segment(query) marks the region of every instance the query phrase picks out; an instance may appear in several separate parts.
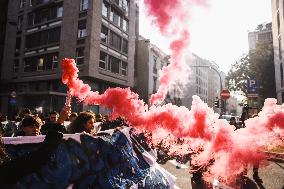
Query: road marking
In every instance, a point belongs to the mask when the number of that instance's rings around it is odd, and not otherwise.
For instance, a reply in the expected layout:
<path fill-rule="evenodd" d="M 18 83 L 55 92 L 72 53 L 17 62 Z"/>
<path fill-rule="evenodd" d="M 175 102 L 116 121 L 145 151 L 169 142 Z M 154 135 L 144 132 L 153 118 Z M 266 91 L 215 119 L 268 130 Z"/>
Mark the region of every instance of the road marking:
<path fill-rule="evenodd" d="M 169 160 L 170 163 L 176 166 L 179 164 L 175 161 L 177 160 Z M 180 168 L 184 169 L 187 168 L 188 168 L 188 166 L 184 164 L 180 164 Z"/>

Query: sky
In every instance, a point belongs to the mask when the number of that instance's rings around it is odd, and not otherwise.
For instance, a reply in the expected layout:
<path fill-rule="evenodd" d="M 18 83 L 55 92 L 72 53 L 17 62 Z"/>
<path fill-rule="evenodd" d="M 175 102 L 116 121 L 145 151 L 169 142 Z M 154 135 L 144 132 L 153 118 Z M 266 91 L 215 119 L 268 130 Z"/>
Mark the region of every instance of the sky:
<path fill-rule="evenodd" d="M 190 51 L 201 57 L 215 62 L 219 65 L 220 69 L 226 73 L 229 71 L 231 65 L 240 58 L 243 54 L 248 52 L 248 31 L 252 31 L 256 28 L 258 24 L 270 22 L 272 18 L 271 7 L 271 0 L 208 0 L 210 6 L 201 8 L 194 8 L 188 28 L 191 36 Z M 170 55 L 169 46 L 169 39 L 163 37 L 155 26 L 153 26 L 151 18 L 147 15 L 142 1 L 140 0 L 140 8 L 139 27 L 140 35 L 141 35 L 149 40 Z"/>

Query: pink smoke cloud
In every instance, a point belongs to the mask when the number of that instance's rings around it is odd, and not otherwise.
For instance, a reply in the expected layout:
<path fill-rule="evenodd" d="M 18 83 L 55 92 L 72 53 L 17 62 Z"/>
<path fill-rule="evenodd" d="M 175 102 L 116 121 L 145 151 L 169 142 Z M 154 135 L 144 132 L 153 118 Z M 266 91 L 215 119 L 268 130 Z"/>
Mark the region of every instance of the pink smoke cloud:
<path fill-rule="evenodd" d="M 188 48 L 190 41 L 190 33 L 188 27 L 188 23 L 190 19 L 192 7 L 197 5 L 202 6 L 207 6 L 207 0 L 166 0 L 162 1 L 152 0 L 143 0 L 147 8 L 149 17 L 152 17 L 154 23 L 159 29 L 161 33 L 165 36 L 175 38 L 170 44 L 171 54 L 171 64 L 166 67 L 164 67 L 160 73 L 160 79 L 159 77 L 160 84 L 156 94 L 153 94 L 150 99 L 150 105 L 159 103 L 165 99 L 167 93 L 170 86 L 175 80 L 173 79 L 182 79 L 176 77 L 181 77 L 185 74 L 180 74 L 183 70 L 187 70 L 182 68 L 186 64 L 184 58 L 185 54 L 189 52 Z"/>
<path fill-rule="evenodd" d="M 67 85 L 73 96 L 77 97 L 81 101 L 90 105 L 100 105 L 112 109 L 112 116 L 116 117 L 120 116 L 126 118 L 129 124 L 138 129 L 145 129 L 153 133 L 154 142 L 158 143 L 160 135 L 165 136 L 172 135 L 165 141 L 171 153 L 180 154 L 184 154 L 191 151 L 196 153 L 193 157 L 193 163 L 198 166 L 207 166 L 207 172 L 204 174 L 205 178 L 218 178 L 226 182 L 230 182 L 247 167 L 252 166 L 266 159 L 264 151 L 268 145 L 276 145 L 280 141 L 279 136 L 284 136 L 284 130 L 283 126 L 284 120 L 284 107 L 277 105 L 275 99 L 266 99 L 264 109 L 259 113 L 259 117 L 247 120 L 245 128 L 234 131 L 235 127 L 230 125 L 224 120 L 219 120 L 217 114 L 196 96 L 194 96 L 191 111 L 184 107 L 178 107 L 171 104 L 167 104 L 163 106 L 153 106 L 149 108 L 144 102 L 138 98 L 138 95 L 130 91 L 130 89 L 114 88 L 109 88 L 102 94 L 90 90 L 90 87 L 78 78 L 78 71 L 72 59 L 64 59 L 62 62 L 62 81 Z M 184 140 L 183 144 L 178 144 L 173 141 L 179 138 Z M 162 133 L 157 133 L 162 130 Z"/>

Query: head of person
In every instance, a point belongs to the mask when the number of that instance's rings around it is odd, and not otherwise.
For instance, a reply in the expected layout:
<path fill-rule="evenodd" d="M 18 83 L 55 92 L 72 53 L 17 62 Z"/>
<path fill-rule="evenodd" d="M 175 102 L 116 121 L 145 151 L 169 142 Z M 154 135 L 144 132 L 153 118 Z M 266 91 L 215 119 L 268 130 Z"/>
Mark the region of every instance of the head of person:
<path fill-rule="evenodd" d="M 54 111 L 52 111 L 51 113 L 50 111 L 49 118 L 49 122 L 54 123 L 58 120 L 59 115 L 58 112 Z"/>
<path fill-rule="evenodd" d="M 40 118 L 36 118 L 32 116 L 28 116 L 26 117 L 22 120 L 22 124 L 21 126 L 25 136 L 36 136 L 40 134 L 40 130 L 42 125 L 42 122 Z"/>
<path fill-rule="evenodd" d="M 103 118 L 102 114 L 96 114 L 96 122 L 103 122 Z"/>
<path fill-rule="evenodd" d="M 69 117 L 69 121 L 72 122 L 78 117 L 78 114 L 76 112 L 72 112 L 70 116 Z"/>
<path fill-rule="evenodd" d="M 21 114 L 20 114 L 22 118 L 24 118 L 32 115 L 32 113 L 30 109 L 28 108 L 24 108 L 23 110 L 22 108 Z"/>
<path fill-rule="evenodd" d="M 230 124 L 234 125 L 235 123 L 236 125 L 236 118 L 235 117 L 231 117 L 230 120 Z"/>
<path fill-rule="evenodd" d="M 81 112 L 75 120 L 71 123 L 70 128 L 71 133 L 80 133 L 84 131 L 88 133 L 91 133 L 94 128 L 94 123 L 96 122 L 94 114 L 93 114 L 89 112 Z"/>

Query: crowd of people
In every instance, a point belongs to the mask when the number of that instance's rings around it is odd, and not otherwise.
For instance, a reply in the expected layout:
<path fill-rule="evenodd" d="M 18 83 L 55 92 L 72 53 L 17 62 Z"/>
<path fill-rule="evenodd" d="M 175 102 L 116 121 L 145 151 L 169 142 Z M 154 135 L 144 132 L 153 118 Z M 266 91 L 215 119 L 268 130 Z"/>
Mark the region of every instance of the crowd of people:
<path fill-rule="evenodd" d="M 19 179 L 37 170 L 52 158 L 52 155 L 60 143 L 63 137 L 63 134 L 71 134 L 84 132 L 95 136 L 100 130 L 102 131 L 112 129 L 123 126 L 127 126 L 126 122 L 121 117 L 111 121 L 107 116 L 103 116 L 100 114 L 96 114 L 91 111 L 86 111 L 78 113 L 71 111 L 70 107 L 66 106 L 60 112 L 52 111 L 50 112 L 46 121 L 41 114 L 34 112 L 27 108 L 22 109 L 16 117 L 12 120 L 7 120 L 7 116 L 0 113 L 0 155 L 0 182 L 1 188 L 12 188 Z M 32 136 L 37 136 L 39 135 L 46 135 L 45 139 L 38 150 L 35 151 L 22 156 L 15 159 L 11 159 L 6 152 L 5 145 L 3 144 L 2 137 Z"/>
<path fill-rule="evenodd" d="M 120 126 L 127 125 L 125 121 L 121 117 L 111 121 L 107 115 L 96 114 L 90 110 L 81 112 L 79 113 L 75 112 L 71 112 L 70 107 L 64 107 L 59 114 L 57 111 L 51 111 L 46 119 L 40 114 L 36 112 L 34 114 L 29 108 L 25 108 L 20 111 L 18 115 L 15 116 L 13 120 L 8 120 L 6 116 L 0 113 L 0 118 L 1 120 L 0 125 L 0 129 L 2 136 L 6 137 L 29 136 L 45 135 L 51 130 L 56 130 L 64 134 L 71 134 L 85 132 L 94 135 L 99 131 L 107 130 L 115 128 Z"/>

